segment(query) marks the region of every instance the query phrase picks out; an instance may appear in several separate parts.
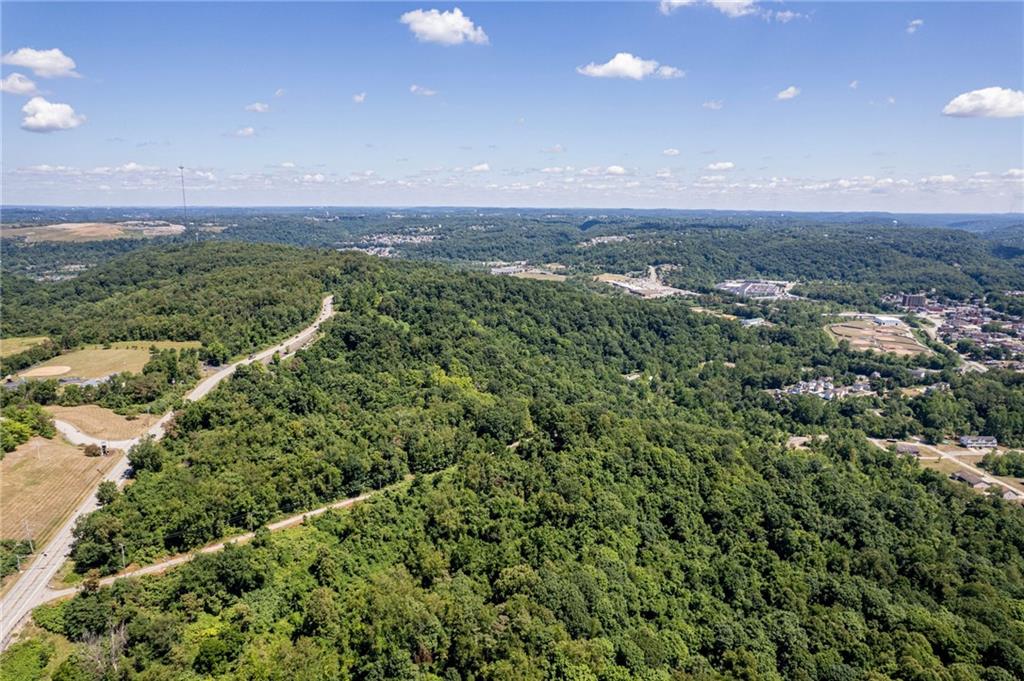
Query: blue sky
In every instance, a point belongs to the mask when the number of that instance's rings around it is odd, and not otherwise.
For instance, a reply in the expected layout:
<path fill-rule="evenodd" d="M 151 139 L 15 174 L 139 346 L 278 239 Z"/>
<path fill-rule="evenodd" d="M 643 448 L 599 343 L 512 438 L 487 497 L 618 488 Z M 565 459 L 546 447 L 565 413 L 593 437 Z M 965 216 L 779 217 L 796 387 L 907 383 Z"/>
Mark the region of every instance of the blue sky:
<path fill-rule="evenodd" d="M 207 3 L 3 3 L 3 202 L 9 204 L 170 205 L 178 201 L 177 165 L 184 165 L 191 203 L 211 205 L 447 205 L 738 208 L 802 210 L 1024 211 L 1024 3 L 850 2 L 812 3 L 693 0 L 680 3 Z"/>

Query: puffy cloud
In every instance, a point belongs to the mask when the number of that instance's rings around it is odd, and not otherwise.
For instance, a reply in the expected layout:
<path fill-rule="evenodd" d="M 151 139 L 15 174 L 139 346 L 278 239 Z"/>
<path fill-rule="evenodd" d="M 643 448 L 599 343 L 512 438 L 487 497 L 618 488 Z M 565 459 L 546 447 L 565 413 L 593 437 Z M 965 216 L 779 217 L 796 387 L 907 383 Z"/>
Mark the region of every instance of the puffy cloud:
<path fill-rule="evenodd" d="M 0 80 L 0 91 L 16 95 L 33 95 L 37 93 L 37 89 L 35 83 L 30 79 L 19 73 L 12 73 L 6 78 Z"/>
<path fill-rule="evenodd" d="M 261 102 L 254 102 L 245 106 L 245 110 L 249 112 L 260 113 L 264 113 L 269 112 L 270 108 L 268 104 Z"/>
<path fill-rule="evenodd" d="M 1003 178 L 1010 179 L 1024 179 L 1024 169 L 1018 168 L 1011 168 L 1006 171 L 1002 176 Z"/>
<path fill-rule="evenodd" d="M 698 179 L 702 182 L 707 183 L 713 183 L 722 182 L 726 179 L 724 175 L 709 175 L 707 176 L 702 176 Z"/>
<path fill-rule="evenodd" d="M 244 138 L 251 137 L 255 136 L 256 132 L 252 126 L 246 126 L 239 129 L 235 131 L 234 136 Z"/>
<path fill-rule="evenodd" d="M 490 167 L 488 163 L 484 162 L 472 166 L 470 170 L 475 173 L 488 172 L 490 171 Z"/>
<path fill-rule="evenodd" d="M 703 108 L 716 111 L 722 109 L 725 103 L 721 100 L 707 100 L 702 105 Z"/>
<path fill-rule="evenodd" d="M 284 168 L 288 169 L 292 169 L 296 167 L 296 163 L 289 161 L 285 161 L 280 164 L 281 167 Z"/>
<path fill-rule="evenodd" d="M 679 156 L 681 152 L 675 148 L 668 148 L 663 150 L 662 155 L 672 157 Z"/>
<path fill-rule="evenodd" d="M 859 85 L 859 81 L 855 79 L 850 82 L 848 86 L 850 89 L 854 89 L 854 90 L 858 89 Z"/>
<path fill-rule="evenodd" d="M 666 79 L 677 78 L 684 76 L 686 72 L 674 67 L 660 64 L 655 60 L 646 60 L 625 52 L 620 52 L 607 62 L 603 64 L 592 63 L 577 68 L 577 72 L 586 76 L 604 78 L 625 78 L 637 80 L 642 80 L 647 77 Z"/>
<path fill-rule="evenodd" d="M 302 182 L 312 184 L 321 184 L 326 181 L 326 177 L 320 173 L 314 174 L 305 174 L 302 178 Z"/>
<path fill-rule="evenodd" d="M 797 87 L 792 85 L 777 93 L 776 98 L 778 100 L 788 100 L 792 99 L 796 97 L 800 94 L 801 90 Z"/>
<path fill-rule="evenodd" d="M 682 7 L 704 4 L 713 7 L 731 18 L 735 18 L 757 13 L 758 11 L 755 0 L 661 0 L 659 8 L 662 13 L 667 15 Z"/>
<path fill-rule="evenodd" d="M 420 96 L 428 97 L 432 97 L 438 95 L 437 91 L 416 84 L 412 84 L 409 89 L 410 93 Z"/>
<path fill-rule="evenodd" d="M 2 58 L 2 63 L 29 69 L 37 76 L 45 78 L 70 77 L 81 77 L 75 70 L 76 65 L 74 61 L 57 48 L 46 50 L 38 50 L 31 48 L 25 47 L 5 54 Z"/>
<path fill-rule="evenodd" d="M 962 117 L 985 117 L 1002 118 L 1024 116 L 1024 91 L 998 87 L 989 87 L 960 94 L 951 100 L 944 108 L 942 112 L 945 116 Z"/>
<path fill-rule="evenodd" d="M 470 18 L 464 15 L 457 6 L 454 10 L 442 12 L 436 9 L 427 10 L 419 9 L 407 12 L 401 16 L 400 22 L 408 26 L 417 39 L 422 42 L 430 42 L 445 45 L 457 45 L 466 42 L 477 44 L 488 44 L 488 38 L 482 27 L 476 26 Z"/>
<path fill-rule="evenodd" d="M 913 19 L 907 24 L 906 31 L 909 34 L 913 34 L 917 32 L 920 27 L 924 25 L 924 20 L 920 19 Z"/>
<path fill-rule="evenodd" d="M 365 102 L 367 96 L 367 92 L 360 92 L 352 95 L 352 101 L 357 104 L 361 104 Z"/>
<path fill-rule="evenodd" d="M 957 180 L 956 176 L 949 174 L 944 174 L 942 175 L 937 175 L 921 178 L 920 183 L 925 185 L 944 184 L 954 184 Z"/>
<path fill-rule="evenodd" d="M 617 165 L 609 165 L 605 170 L 605 174 L 618 176 L 625 175 L 627 171 L 624 167 Z"/>
<path fill-rule="evenodd" d="M 735 163 L 728 161 L 720 161 L 709 164 L 710 165 L 706 166 L 706 170 L 713 171 L 720 171 L 731 170 L 735 168 Z"/>
<path fill-rule="evenodd" d="M 77 114 L 70 105 L 62 103 L 52 103 L 39 96 L 35 96 L 21 108 L 25 116 L 20 127 L 28 131 L 45 133 L 76 128 L 86 121 L 85 116 Z"/>

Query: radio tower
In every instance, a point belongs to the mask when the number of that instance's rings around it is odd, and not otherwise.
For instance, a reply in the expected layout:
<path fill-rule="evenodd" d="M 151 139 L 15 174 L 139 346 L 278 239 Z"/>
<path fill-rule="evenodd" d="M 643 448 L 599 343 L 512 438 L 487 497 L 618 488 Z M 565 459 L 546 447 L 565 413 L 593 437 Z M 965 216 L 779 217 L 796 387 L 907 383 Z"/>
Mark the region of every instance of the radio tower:
<path fill-rule="evenodd" d="M 182 201 L 184 226 L 185 226 L 187 230 L 188 225 L 187 210 L 187 206 L 185 190 L 184 179 L 184 166 L 180 165 L 179 169 L 181 181 Z"/>

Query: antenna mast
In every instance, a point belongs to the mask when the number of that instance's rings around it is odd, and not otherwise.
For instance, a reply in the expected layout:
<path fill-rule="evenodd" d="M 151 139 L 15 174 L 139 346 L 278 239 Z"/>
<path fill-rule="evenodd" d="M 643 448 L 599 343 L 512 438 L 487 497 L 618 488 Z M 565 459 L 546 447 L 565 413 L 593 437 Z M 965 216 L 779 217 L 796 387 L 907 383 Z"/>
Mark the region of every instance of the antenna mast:
<path fill-rule="evenodd" d="M 184 177 L 184 166 L 179 165 L 179 169 L 181 180 L 182 201 L 183 213 L 184 225 L 187 229 L 188 225 L 187 210 L 186 196 L 185 192 Z"/>

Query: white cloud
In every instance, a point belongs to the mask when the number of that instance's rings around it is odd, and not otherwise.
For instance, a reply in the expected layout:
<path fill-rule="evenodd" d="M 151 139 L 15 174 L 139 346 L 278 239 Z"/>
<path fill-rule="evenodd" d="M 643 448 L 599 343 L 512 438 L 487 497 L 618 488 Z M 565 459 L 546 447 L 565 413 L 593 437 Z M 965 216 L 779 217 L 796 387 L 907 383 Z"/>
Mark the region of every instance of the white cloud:
<path fill-rule="evenodd" d="M 655 60 L 646 60 L 625 52 L 620 52 L 607 62 L 603 64 L 591 63 L 585 66 L 577 67 L 577 72 L 586 76 L 604 78 L 625 78 L 637 80 L 642 80 L 648 76 L 664 79 L 678 78 L 684 76 L 686 72 L 674 67 L 660 64 Z"/>
<path fill-rule="evenodd" d="M 1024 169 L 1018 168 L 1011 168 L 1006 171 L 1002 176 L 1003 178 L 1010 179 L 1020 179 L 1024 178 Z"/>
<path fill-rule="evenodd" d="M 920 19 L 913 19 L 907 24 L 906 31 L 909 34 L 913 34 L 917 32 L 920 27 L 924 25 L 924 20 Z"/>
<path fill-rule="evenodd" d="M 706 170 L 713 171 L 720 171 L 731 170 L 735 168 L 735 163 L 728 161 L 720 161 L 709 164 L 710 165 L 706 166 Z"/>
<path fill-rule="evenodd" d="M 365 92 L 360 92 L 352 95 L 352 101 L 357 104 L 362 104 L 366 101 L 367 93 Z"/>
<path fill-rule="evenodd" d="M 724 181 L 726 179 L 724 175 L 710 175 L 708 176 L 702 176 L 699 178 L 701 182 L 710 183 L 715 183 Z"/>
<path fill-rule="evenodd" d="M 605 174 L 618 176 L 625 175 L 627 171 L 624 167 L 617 165 L 609 165 L 605 170 Z"/>
<path fill-rule="evenodd" d="M 255 136 L 256 132 L 252 126 L 246 126 L 239 129 L 235 131 L 234 136 L 244 138 L 251 137 Z"/>
<path fill-rule="evenodd" d="M 669 168 L 661 168 L 656 171 L 656 177 L 663 179 L 672 178 L 672 173 Z"/>
<path fill-rule="evenodd" d="M 314 174 L 307 174 L 303 175 L 302 180 L 305 183 L 317 184 L 321 184 L 326 181 L 326 177 L 320 173 Z"/>
<path fill-rule="evenodd" d="M 890 96 L 886 98 L 886 103 L 890 105 L 895 105 L 896 101 L 895 97 L 891 96 Z"/>
<path fill-rule="evenodd" d="M 254 102 L 245 106 L 245 110 L 249 112 L 260 113 L 264 113 L 269 112 L 270 108 L 268 104 L 261 102 Z"/>
<path fill-rule="evenodd" d="M 37 76 L 45 78 L 70 77 L 81 77 L 75 70 L 76 65 L 73 59 L 64 54 L 60 49 L 55 48 L 47 50 L 36 50 L 32 48 L 25 47 L 3 55 L 2 63 L 29 69 Z"/>
<path fill-rule="evenodd" d="M 434 90 L 416 84 L 412 84 L 409 89 L 410 93 L 420 96 L 431 97 L 436 96 L 438 93 Z"/>
<path fill-rule="evenodd" d="M 61 130 L 66 130 L 79 127 L 86 120 L 85 116 L 77 114 L 70 105 L 62 103 L 52 103 L 39 96 L 35 96 L 22 107 L 22 112 L 26 115 L 21 124 L 22 128 L 29 131 L 46 133 Z"/>
<path fill-rule="evenodd" d="M 788 10 L 783 10 L 781 11 L 777 11 L 772 15 L 775 21 L 782 23 L 788 23 L 792 20 L 806 18 L 806 15 L 796 12 Z"/>
<path fill-rule="evenodd" d="M 945 174 L 943 175 L 937 175 L 921 178 L 920 183 L 925 185 L 938 184 L 951 184 L 956 182 L 957 180 L 956 176 L 949 174 Z"/>
<path fill-rule="evenodd" d="M 282 97 L 286 94 L 286 90 L 283 88 L 277 88 L 274 93 L 274 97 L 278 98 Z"/>
<path fill-rule="evenodd" d="M 30 79 L 19 73 L 12 73 L 7 77 L 0 81 L 0 91 L 16 95 L 33 95 L 38 93 L 35 83 Z"/>
<path fill-rule="evenodd" d="M 484 172 L 490 172 L 490 167 L 488 163 L 484 162 L 485 163 L 480 163 L 472 166 L 470 170 L 477 173 Z"/>
<path fill-rule="evenodd" d="M 679 156 L 681 152 L 675 148 L 668 148 L 663 150 L 662 155 L 672 157 Z"/>
<path fill-rule="evenodd" d="M 849 88 L 854 90 L 858 89 L 859 85 L 859 81 L 857 80 L 852 80 L 849 84 Z"/>
<path fill-rule="evenodd" d="M 559 153 L 563 153 L 567 151 L 565 147 L 561 143 L 557 143 L 552 146 L 542 150 L 546 153 L 550 153 L 554 154 Z"/>
<path fill-rule="evenodd" d="M 778 100 L 788 100 L 792 99 L 796 97 L 800 94 L 801 90 L 797 87 L 792 85 L 777 93 L 776 98 Z"/>
<path fill-rule="evenodd" d="M 457 45 L 466 42 L 483 45 L 488 43 L 488 38 L 482 27 L 476 26 L 470 18 L 464 15 L 457 6 L 454 10 L 442 12 L 436 9 L 427 10 L 419 9 L 407 12 L 401 16 L 400 22 L 408 26 L 419 41 L 450 45 Z"/>
<path fill-rule="evenodd" d="M 568 167 L 547 167 L 543 168 L 540 172 L 547 174 L 561 174 L 567 172 L 571 172 L 572 168 L 567 166 Z"/>
<path fill-rule="evenodd" d="M 659 8 L 662 13 L 667 15 L 682 7 L 704 4 L 713 7 L 731 18 L 735 18 L 752 14 L 759 13 L 754 0 L 661 0 Z"/>
<path fill-rule="evenodd" d="M 1002 118 L 1024 116 L 1024 91 L 998 87 L 989 87 L 960 94 L 949 102 L 942 111 L 944 115 L 956 117 L 985 117 Z"/>
<path fill-rule="evenodd" d="M 707 100 L 702 105 L 703 108 L 716 111 L 722 109 L 725 103 L 721 100 Z"/>
<path fill-rule="evenodd" d="M 289 161 L 285 161 L 280 164 L 281 167 L 284 168 L 288 169 L 292 169 L 296 167 L 296 163 Z"/>

